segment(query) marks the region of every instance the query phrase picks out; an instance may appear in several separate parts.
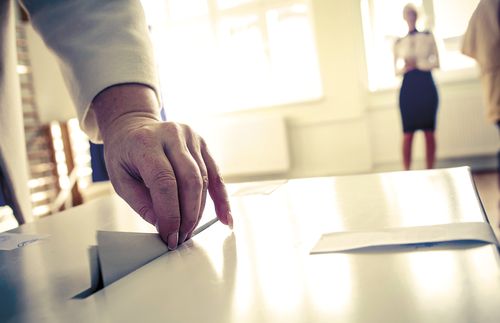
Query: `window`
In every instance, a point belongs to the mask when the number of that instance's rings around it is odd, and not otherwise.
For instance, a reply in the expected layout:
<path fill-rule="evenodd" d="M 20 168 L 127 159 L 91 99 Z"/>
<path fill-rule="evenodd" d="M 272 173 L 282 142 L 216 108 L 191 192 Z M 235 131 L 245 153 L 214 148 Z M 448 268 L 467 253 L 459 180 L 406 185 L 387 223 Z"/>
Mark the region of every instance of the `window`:
<path fill-rule="evenodd" d="M 368 71 L 369 90 L 374 91 L 381 89 L 396 87 L 399 81 L 394 74 L 393 45 L 397 38 L 404 36 L 407 32 L 407 26 L 402 14 L 403 8 L 409 2 L 415 4 L 420 11 L 416 29 L 423 30 L 431 30 L 435 36 L 439 51 L 441 76 L 446 78 L 446 74 L 458 77 L 465 75 L 459 71 L 470 70 L 475 64 L 473 60 L 460 53 L 462 35 L 466 30 L 469 19 L 480 0 L 455 1 L 451 0 L 361 0 L 363 24 Z"/>
<path fill-rule="evenodd" d="M 309 2 L 302 0 L 147 0 L 143 2 L 158 60 L 164 102 L 168 118 L 185 119 L 192 115 L 213 114 L 239 110 L 279 105 L 317 99 L 322 96 L 322 89 L 312 27 Z"/>

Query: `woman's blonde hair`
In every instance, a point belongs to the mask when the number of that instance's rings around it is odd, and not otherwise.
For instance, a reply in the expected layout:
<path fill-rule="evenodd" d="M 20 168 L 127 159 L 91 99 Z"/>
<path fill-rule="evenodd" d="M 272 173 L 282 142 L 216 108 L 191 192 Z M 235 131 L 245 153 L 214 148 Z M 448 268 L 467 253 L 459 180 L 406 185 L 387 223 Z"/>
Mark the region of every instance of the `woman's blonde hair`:
<path fill-rule="evenodd" d="M 406 13 L 409 12 L 414 12 L 415 16 L 418 17 L 418 10 L 416 6 L 413 3 L 409 3 L 405 5 L 403 9 L 403 15 L 406 16 Z"/>

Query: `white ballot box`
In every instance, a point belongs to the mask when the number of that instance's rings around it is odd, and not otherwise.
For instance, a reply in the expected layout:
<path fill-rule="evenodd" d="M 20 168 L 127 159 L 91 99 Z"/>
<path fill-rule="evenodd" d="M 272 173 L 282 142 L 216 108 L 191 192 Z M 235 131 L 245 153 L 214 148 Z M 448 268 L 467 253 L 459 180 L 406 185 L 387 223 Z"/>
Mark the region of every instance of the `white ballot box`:
<path fill-rule="evenodd" d="M 154 232 L 153 228 L 143 222 L 125 203 L 115 196 L 103 198 L 9 232 L 42 236 L 40 240 L 10 251 L 0 251 L 0 322 L 211 322 L 215 323 L 308 322 L 440 322 L 500 322 L 500 271 L 498 250 L 467 167 L 448 169 L 303 179 L 284 181 L 238 184 L 229 186 L 234 222 L 233 232 L 218 222 L 210 226 L 173 252 L 166 252 L 108 286 L 100 289 L 96 282 L 96 264 L 88 247 L 96 245 L 96 231 Z M 320 240 L 333 234 L 348 235 L 333 241 L 332 253 L 325 240 L 321 254 L 311 253 Z M 361 248 L 344 248 L 360 236 L 370 237 Z M 214 216 L 211 204 L 207 204 L 205 221 Z"/>

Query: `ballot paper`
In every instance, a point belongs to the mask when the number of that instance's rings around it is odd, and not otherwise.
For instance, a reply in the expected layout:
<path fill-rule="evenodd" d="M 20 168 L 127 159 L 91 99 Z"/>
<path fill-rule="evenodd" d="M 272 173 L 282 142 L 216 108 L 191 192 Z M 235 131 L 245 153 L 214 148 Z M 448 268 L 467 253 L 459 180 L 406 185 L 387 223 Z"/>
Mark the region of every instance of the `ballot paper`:
<path fill-rule="evenodd" d="M 141 233 L 127 232 L 105 231 L 97 231 L 97 245 L 98 263 L 99 267 L 96 273 L 100 273 L 103 285 L 105 287 L 161 256 L 169 251 L 166 245 L 157 233 Z M 193 237 L 212 225 L 217 221 L 216 217 L 199 226 L 193 232 Z M 189 240 L 183 244 L 190 244 Z"/>
<path fill-rule="evenodd" d="M 12 250 L 23 247 L 49 237 L 49 235 L 32 234 L 14 233 L 0 233 L 0 250 Z"/>
<path fill-rule="evenodd" d="M 158 234 L 148 233 L 116 232 L 108 231 L 97 231 L 98 254 L 100 269 L 104 286 L 107 286 L 117 280 L 129 273 L 134 271 L 167 252 L 168 248 L 161 239 Z"/>
<path fill-rule="evenodd" d="M 499 244 L 495 236 L 489 223 L 479 222 L 466 222 L 464 223 L 455 223 L 427 226 L 405 227 L 365 231 L 357 231 L 335 232 L 323 234 L 320 239 L 311 251 L 311 254 L 342 252 L 359 249 L 389 246 L 407 245 L 424 244 L 446 242 L 462 242 L 466 241 L 490 243 L 498 246 Z"/>

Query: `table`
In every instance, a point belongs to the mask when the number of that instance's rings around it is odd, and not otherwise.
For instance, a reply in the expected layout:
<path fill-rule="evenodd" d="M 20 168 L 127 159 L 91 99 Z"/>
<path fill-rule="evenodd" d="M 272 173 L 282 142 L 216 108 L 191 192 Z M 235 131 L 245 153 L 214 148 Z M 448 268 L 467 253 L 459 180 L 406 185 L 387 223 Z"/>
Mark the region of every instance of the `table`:
<path fill-rule="evenodd" d="M 498 250 L 494 245 L 477 243 L 428 248 L 407 248 L 385 251 L 356 251 L 345 253 L 310 255 L 310 251 L 322 233 L 345 230 L 373 230 L 381 228 L 487 221 L 467 168 L 403 172 L 239 184 L 230 186 L 235 228 L 233 232 L 218 222 L 176 250 L 166 254 L 109 286 L 84 299 L 71 298 L 89 287 L 90 268 L 87 255 L 88 246 L 95 244 L 95 230 L 154 232 L 125 203 L 115 196 L 104 198 L 18 228 L 12 232 L 49 233 L 51 239 L 9 252 L 0 252 L 0 322 L 9 322 L 245 322 L 500 322 L 500 271 Z M 206 218 L 214 215 L 207 204 Z"/>

